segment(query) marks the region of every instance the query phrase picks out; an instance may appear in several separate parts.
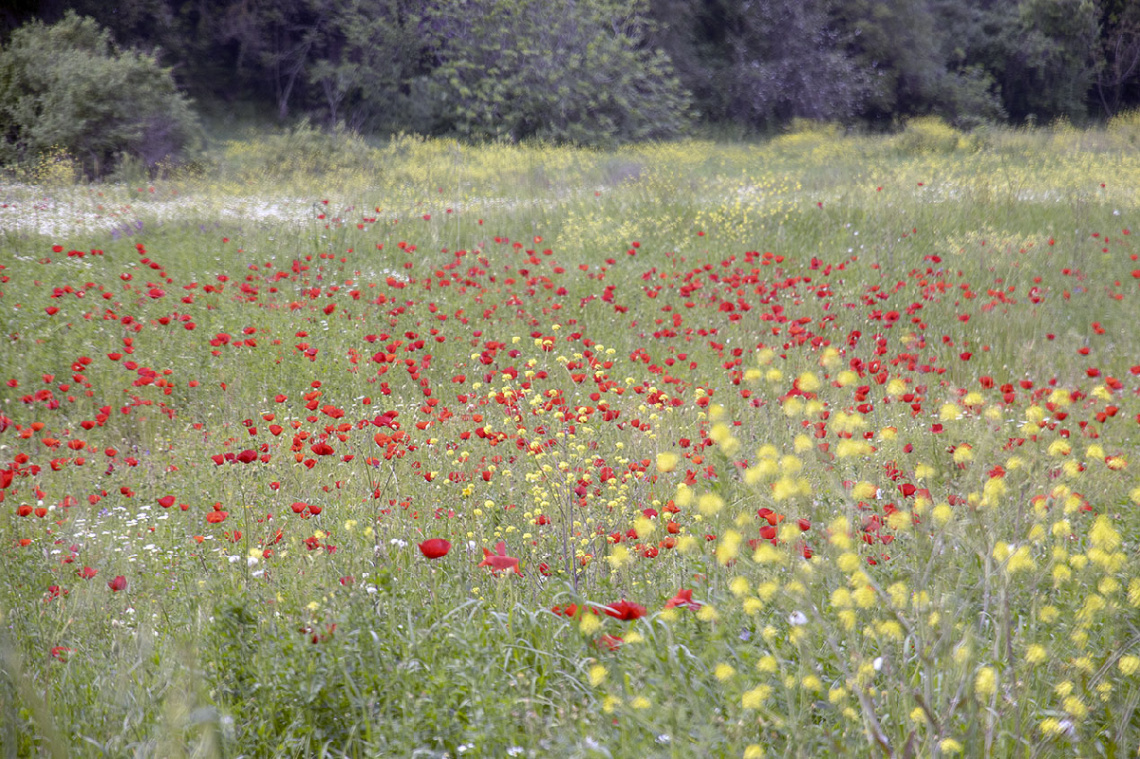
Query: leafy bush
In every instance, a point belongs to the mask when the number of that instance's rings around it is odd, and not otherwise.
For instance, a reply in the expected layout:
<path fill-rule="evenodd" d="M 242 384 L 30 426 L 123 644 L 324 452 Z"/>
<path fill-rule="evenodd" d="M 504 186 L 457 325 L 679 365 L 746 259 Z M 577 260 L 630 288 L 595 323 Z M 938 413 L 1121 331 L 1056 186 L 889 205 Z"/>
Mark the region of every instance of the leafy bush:
<path fill-rule="evenodd" d="M 77 160 L 65 149 L 54 146 L 40 152 L 35 161 L 25 163 L 14 177 L 19 180 L 50 187 L 65 187 L 75 185 L 82 178 L 82 169 Z"/>
<path fill-rule="evenodd" d="M 904 131 L 895 138 L 896 149 L 905 154 L 949 153 L 969 146 L 968 136 L 957 130 L 938 117 L 920 117 L 908 122 Z"/>
<path fill-rule="evenodd" d="M 15 30 L 8 45 L 0 51 L 0 160 L 7 164 L 35 161 L 48 150 L 62 150 L 75 157 L 89 176 L 98 177 L 110 172 L 124 156 L 133 156 L 151 169 L 163 160 L 178 156 L 197 141 L 201 130 L 188 100 L 178 91 L 169 70 L 159 66 L 154 57 L 135 51 L 117 49 L 107 32 L 90 19 L 71 13 L 51 27 L 37 21 Z"/>
<path fill-rule="evenodd" d="M 819 121 L 803 118 L 794 118 L 789 124 L 782 134 L 774 138 L 770 144 L 778 149 L 795 150 L 812 149 L 823 143 L 838 139 L 843 135 L 841 126 L 833 122 Z"/>
<path fill-rule="evenodd" d="M 1123 149 L 1133 149 L 1140 146 L 1140 111 L 1128 111 L 1115 116 L 1108 122 L 1106 130 L 1113 141 Z"/>
<path fill-rule="evenodd" d="M 308 119 L 304 119 L 290 129 L 275 134 L 260 135 L 250 140 L 232 141 L 227 144 L 224 155 L 226 165 L 242 181 L 273 180 L 282 181 L 324 175 L 342 176 L 353 173 L 375 173 L 380 171 L 381 153 L 367 144 L 360 136 L 341 125 L 328 132 L 313 126 Z"/>
<path fill-rule="evenodd" d="M 969 130 L 1005 120 L 1006 114 L 1001 104 L 999 91 L 993 76 L 978 66 L 972 66 L 958 72 L 949 72 L 940 78 L 940 96 L 935 106 L 935 111 L 949 120 L 954 127 Z"/>

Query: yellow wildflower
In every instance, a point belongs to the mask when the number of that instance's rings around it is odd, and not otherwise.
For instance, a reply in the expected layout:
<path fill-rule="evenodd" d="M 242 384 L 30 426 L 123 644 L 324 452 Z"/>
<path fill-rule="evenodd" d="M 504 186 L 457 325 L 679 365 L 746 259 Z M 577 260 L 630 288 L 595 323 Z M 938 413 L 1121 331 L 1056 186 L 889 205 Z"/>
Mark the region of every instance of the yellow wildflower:
<path fill-rule="evenodd" d="M 996 671 L 991 667 L 982 667 L 976 674 L 974 684 L 976 694 L 982 699 L 986 699 L 994 694 L 996 690 Z"/>
<path fill-rule="evenodd" d="M 772 691 L 771 687 L 767 685 L 760 685 L 755 688 L 744 693 L 741 700 L 742 706 L 745 709 L 754 710 L 759 709 L 770 696 Z"/>

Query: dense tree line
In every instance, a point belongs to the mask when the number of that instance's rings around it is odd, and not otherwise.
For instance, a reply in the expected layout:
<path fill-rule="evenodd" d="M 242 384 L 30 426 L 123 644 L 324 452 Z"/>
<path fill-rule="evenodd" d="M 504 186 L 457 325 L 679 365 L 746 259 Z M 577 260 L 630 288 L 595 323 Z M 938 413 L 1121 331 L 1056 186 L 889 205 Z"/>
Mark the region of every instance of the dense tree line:
<path fill-rule="evenodd" d="M 798 116 L 860 121 L 885 127 L 914 115 L 936 114 L 961 126 L 998 121 L 1047 123 L 1063 116 L 1076 122 L 1107 117 L 1140 103 L 1140 4 L 1134 0 L 659 0 L 651 13 L 658 26 L 652 42 L 664 48 L 704 120 L 771 126 Z"/>
<path fill-rule="evenodd" d="M 7 52 L 18 40 L 17 29 L 33 22 L 44 28 L 73 14 L 91 18 L 110 35 L 101 43 L 109 56 L 133 54 L 169 70 L 180 91 L 205 104 L 258 103 L 282 121 L 300 117 L 374 133 L 405 131 L 483 138 L 546 138 L 592 144 L 676 135 L 694 124 L 732 125 L 743 130 L 771 130 L 796 117 L 817 118 L 888 128 L 911 116 L 933 114 L 965 128 L 983 122 L 1046 123 L 1062 117 L 1079 123 L 1140 105 L 1140 2 L 1131 0 L 441 0 L 74 0 L 10 0 L 0 11 L 0 37 Z M 9 96 L 20 80 L 9 66 Z"/>

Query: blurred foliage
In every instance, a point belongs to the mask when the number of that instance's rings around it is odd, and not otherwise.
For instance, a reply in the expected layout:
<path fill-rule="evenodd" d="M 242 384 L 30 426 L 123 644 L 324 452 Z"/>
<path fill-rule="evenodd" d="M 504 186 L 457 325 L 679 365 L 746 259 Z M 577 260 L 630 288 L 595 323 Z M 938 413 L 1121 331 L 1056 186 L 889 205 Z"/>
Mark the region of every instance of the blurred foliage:
<path fill-rule="evenodd" d="M 56 22 L 72 11 L 90 17 L 107 30 L 118 58 L 168 65 L 180 91 L 193 96 L 209 112 L 229 114 L 252 105 L 284 127 L 308 118 L 310 124 L 381 136 L 398 133 L 515 141 L 531 138 L 595 146 L 696 132 L 706 135 L 778 134 L 796 117 L 841 122 L 845 128 L 898 132 L 915 117 L 937 116 L 959 130 L 999 123 L 1034 126 L 1062 118 L 1079 125 L 1140 107 L 1140 3 L 1121 0 L 654 0 L 200 0 L 190 3 L 173 0 L 15 0 L 0 11 L 0 37 L 16 44 L 16 30 L 29 21 Z M 106 102 L 90 79 L 110 88 L 114 78 L 89 66 L 65 88 L 68 103 Z M 173 119 L 149 128 L 142 164 L 153 166 L 153 153 L 178 140 L 160 130 L 181 122 L 187 101 L 180 99 Z M 106 173 L 107 149 L 61 143 L 80 159 L 88 173 Z M 53 100 L 43 106 L 67 115 L 64 104 Z M 61 71 L 68 56 L 41 70 Z M 16 142 L 12 126 L 5 126 L 7 143 Z"/>
<path fill-rule="evenodd" d="M 22 161 L 43 162 L 43 154 L 59 150 L 66 151 L 90 177 L 104 175 L 127 155 L 151 167 L 194 146 L 200 130 L 188 100 L 177 90 L 169 71 L 160 67 L 153 57 L 136 51 L 120 51 L 93 20 L 70 14 L 52 27 L 37 21 L 18 30 L 0 53 L 0 160 L 7 164 Z"/>
<path fill-rule="evenodd" d="M 644 2 L 623 0 L 583 3 L 572 0 L 475 0 L 465 4 L 442 4 L 433 18 L 431 47 L 438 64 L 431 76 L 432 91 L 441 108 L 438 117 L 444 129 L 469 137 L 518 139 L 532 137 L 590 145 L 676 136 L 686 126 L 688 98 L 674 77 L 667 56 L 642 46 L 647 24 Z"/>

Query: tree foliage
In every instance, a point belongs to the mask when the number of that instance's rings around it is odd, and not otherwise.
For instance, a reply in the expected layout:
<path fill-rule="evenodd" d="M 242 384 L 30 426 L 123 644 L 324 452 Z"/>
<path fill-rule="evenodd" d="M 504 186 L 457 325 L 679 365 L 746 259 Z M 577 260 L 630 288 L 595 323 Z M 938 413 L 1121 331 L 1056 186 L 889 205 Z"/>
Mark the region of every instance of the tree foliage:
<path fill-rule="evenodd" d="M 37 21 L 18 29 L 0 52 L 0 159 L 9 162 L 36 156 L 52 149 L 63 149 L 80 161 L 89 175 L 102 175 L 128 156 L 150 167 L 178 155 L 196 139 L 199 128 L 186 98 L 177 90 L 169 71 L 160 67 L 152 56 L 134 51 L 121 51 L 112 44 L 108 33 L 91 20 L 70 13 L 59 23 L 49 26 Z"/>
<path fill-rule="evenodd" d="M 998 120 L 1003 114 L 993 78 L 980 67 L 965 65 L 940 45 L 932 45 L 931 41 L 939 38 L 937 31 L 940 20 L 934 6 L 922 0 L 851 0 L 837 5 L 833 17 L 839 26 L 848 30 L 845 49 L 860 71 L 867 72 L 868 85 L 859 115 L 869 122 L 887 124 L 899 119 L 935 113 L 957 125 L 972 125 L 980 121 Z"/>
<path fill-rule="evenodd" d="M 1098 62 L 1096 45 L 1099 32 L 1099 13 L 1094 0 L 1023 0 L 1018 8 L 1022 37 L 1004 77 L 1009 112 L 1016 116 L 1042 115 L 1081 120 L 1086 116 L 1088 97 L 1095 81 Z"/>
<path fill-rule="evenodd" d="M 592 144 L 670 136 L 694 123 L 731 124 L 743 130 L 772 130 L 800 116 L 895 130 L 909 119 L 933 114 L 961 128 L 997 121 L 1045 123 L 1060 118 L 1078 122 L 1140 107 L 1140 4 L 1134 0 L 396 0 L 32 0 L 11 0 L 0 12 L 0 38 L 14 35 L 22 22 L 56 22 L 71 10 L 95 19 L 118 45 L 113 55 L 166 61 L 182 90 L 224 112 L 234 103 L 254 102 L 274 118 L 382 134 L 404 131 L 482 139 L 540 138 Z"/>
<path fill-rule="evenodd" d="M 774 126 L 795 118 L 842 120 L 853 116 L 866 96 L 866 76 L 842 49 L 843 31 L 832 24 L 829 15 L 831 3 L 824 0 L 773 0 L 766 2 L 743 2 L 735 16 L 729 38 L 732 46 L 731 89 L 731 114 L 748 121 Z"/>
<path fill-rule="evenodd" d="M 468 0 L 460 3 L 440 4 L 430 16 L 430 45 L 435 64 L 430 81 L 443 128 L 468 136 L 482 138 L 541 138 L 589 145 L 675 136 L 686 125 L 688 101 L 665 55 L 642 45 L 648 27 L 643 3 L 633 0 Z"/>
<path fill-rule="evenodd" d="M 1121 110 L 1125 105 L 1140 103 L 1140 4 L 1130 0 L 1106 0 L 1102 9 L 1100 45 L 1101 66 L 1097 69 L 1096 88 L 1097 98 L 1105 116 L 1111 116 Z"/>

